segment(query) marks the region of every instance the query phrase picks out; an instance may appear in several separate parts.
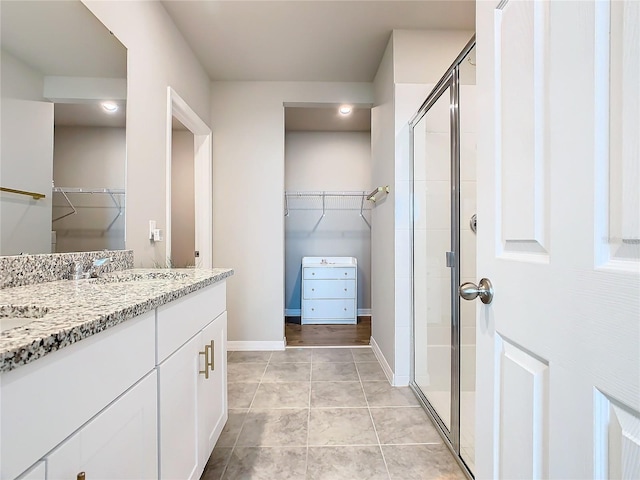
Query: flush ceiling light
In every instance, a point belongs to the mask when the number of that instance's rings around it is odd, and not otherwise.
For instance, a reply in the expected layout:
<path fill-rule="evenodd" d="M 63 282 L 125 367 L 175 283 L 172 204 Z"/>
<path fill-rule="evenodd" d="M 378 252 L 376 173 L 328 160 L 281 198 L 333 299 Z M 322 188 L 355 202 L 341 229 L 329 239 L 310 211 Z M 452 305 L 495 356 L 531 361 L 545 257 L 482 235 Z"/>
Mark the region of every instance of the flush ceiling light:
<path fill-rule="evenodd" d="M 349 105 L 343 105 L 339 107 L 339 113 L 342 115 L 348 115 L 352 113 L 352 107 Z"/>
<path fill-rule="evenodd" d="M 112 102 L 103 102 L 101 105 L 107 112 L 112 113 L 118 110 L 118 106 L 116 103 Z"/>

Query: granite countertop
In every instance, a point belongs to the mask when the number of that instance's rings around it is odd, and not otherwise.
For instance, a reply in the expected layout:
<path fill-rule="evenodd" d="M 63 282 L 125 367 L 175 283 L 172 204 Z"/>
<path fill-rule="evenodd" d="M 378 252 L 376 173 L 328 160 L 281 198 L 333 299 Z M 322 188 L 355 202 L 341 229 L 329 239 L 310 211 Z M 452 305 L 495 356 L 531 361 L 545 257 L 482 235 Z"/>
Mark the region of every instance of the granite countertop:
<path fill-rule="evenodd" d="M 106 274 L 97 279 L 64 280 L 0 289 L 0 315 L 17 317 L 34 315 L 42 317 L 30 319 L 29 323 L 0 332 L 0 372 L 7 372 L 34 361 L 48 354 L 142 314 L 233 275 L 233 270 L 224 268 L 207 269 L 129 269 Z"/>

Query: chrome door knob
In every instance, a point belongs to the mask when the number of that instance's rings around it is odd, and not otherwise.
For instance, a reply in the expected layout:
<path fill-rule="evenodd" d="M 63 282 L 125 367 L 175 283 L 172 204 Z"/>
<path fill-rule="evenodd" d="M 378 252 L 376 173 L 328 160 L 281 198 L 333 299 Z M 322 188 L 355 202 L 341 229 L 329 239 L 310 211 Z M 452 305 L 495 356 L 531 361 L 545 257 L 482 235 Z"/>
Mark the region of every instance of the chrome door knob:
<path fill-rule="evenodd" d="M 479 296 L 483 304 L 490 304 L 492 301 L 494 292 L 492 284 L 488 278 L 482 278 L 477 286 L 471 282 L 466 282 L 459 287 L 459 293 L 460 297 L 466 300 L 472 300 Z"/>

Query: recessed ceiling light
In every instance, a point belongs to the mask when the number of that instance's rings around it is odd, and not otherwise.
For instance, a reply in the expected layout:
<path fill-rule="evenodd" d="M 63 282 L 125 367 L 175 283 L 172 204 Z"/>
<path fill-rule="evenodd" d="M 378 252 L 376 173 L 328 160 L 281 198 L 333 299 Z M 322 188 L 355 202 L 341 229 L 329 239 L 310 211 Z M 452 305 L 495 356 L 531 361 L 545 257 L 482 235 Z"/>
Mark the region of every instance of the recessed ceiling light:
<path fill-rule="evenodd" d="M 103 102 L 101 105 L 106 111 L 112 113 L 118 110 L 118 106 L 116 103 L 112 102 Z"/>
<path fill-rule="evenodd" d="M 348 115 L 352 113 L 352 106 L 348 105 L 343 105 L 339 107 L 339 113 L 342 115 Z"/>

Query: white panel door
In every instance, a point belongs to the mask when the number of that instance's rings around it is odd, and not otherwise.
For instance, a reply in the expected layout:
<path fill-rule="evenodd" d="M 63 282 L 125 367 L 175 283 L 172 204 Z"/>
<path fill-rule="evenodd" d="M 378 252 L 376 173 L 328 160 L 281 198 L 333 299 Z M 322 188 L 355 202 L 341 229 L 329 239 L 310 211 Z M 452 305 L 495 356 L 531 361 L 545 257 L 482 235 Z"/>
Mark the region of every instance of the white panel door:
<path fill-rule="evenodd" d="M 80 472 L 85 472 L 86 478 L 92 480 L 150 480 L 158 478 L 157 420 L 157 374 L 153 371 L 100 413 L 47 456 L 47 480 L 75 479 Z"/>
<path fill-rule="evenodd" d="M 640 2 L 633 0 L 564 2 L 506 0 L 477 2 L 478 151 L 478 275 L 491 279 L 496 294 L 490 306 L 477 302 L 477 337 L 476 478 L 544 478 L 567 479 L 606 478 L 640 479 L 640 113 Z"/>
<path fill-rule="evenodd" d="M 199 462 L 199 470 L 203 470 L 228 418 L 227 401 L 227 371 L 226 366 L 227 312 L 224 312 L 204 329 L 200 335 L 200 344 L 203 349 L 210 345 L 209 353 L 210 365 L 203 367 L 208 369 L 208 378 L 203 375 L 198 376 L 198 392 Z"/>
<path fill-rule="evenodd" d="M 198 334 L 159 365 L 159 432 L 160 478 L 166 480 L 182 479 L 189 480 L 199 478 L 198 466 L 198 410 L 197 406 L 198 396 L 199 373 L 204 367 L 204 361 L 199 353 L 203 348 Z"/>

